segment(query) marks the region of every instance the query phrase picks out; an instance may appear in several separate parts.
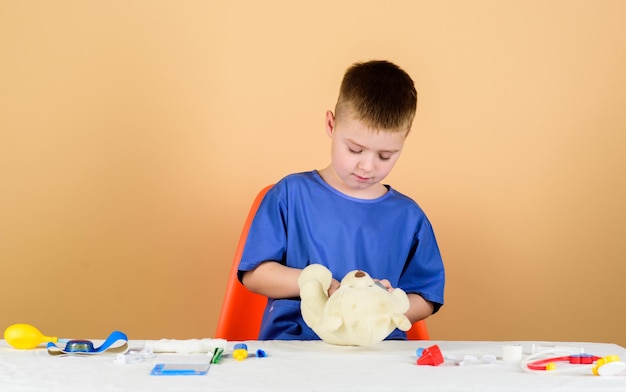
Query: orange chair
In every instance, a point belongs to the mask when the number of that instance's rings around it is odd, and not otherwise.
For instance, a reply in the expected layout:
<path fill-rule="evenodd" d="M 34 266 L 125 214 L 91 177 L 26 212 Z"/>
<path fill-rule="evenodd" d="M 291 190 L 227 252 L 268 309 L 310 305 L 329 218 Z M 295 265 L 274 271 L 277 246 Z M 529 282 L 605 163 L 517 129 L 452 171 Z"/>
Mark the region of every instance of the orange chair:
<path fill-rule="evenodd" d="M 240 236 L 229 275 L 225 294 L 215 336 L 217 338 L 221 338 L 232 341 L 256 340 L 259 334 L 263 313 L 267 303 L 267 297 L 248 291 L 239 281 L 237 275 L 238 267 L 247 238 L 250 226 L 258 208 L 265 195 L 272 185 L 269 185 L 262 189 L 255 198 L 250 209 Z M 429 335 L 424 320 L 415 323 L 407 333 L 407 339 L 412 340 L 429 340 Z"/>
<path fill-rule="evenodd" d="M 421 320 L 414 323 L 409 331 L 407 331 L 407 339 L 410 340 L 430 340 L 430 339 L 426 324 L 424 320 Z"/>
<path fill-rule="evenodd" d="M 265 195 L 272 185 L 269 185 L 262 189 L 253 201 L 240 236 L 229 275 L 226 290 L 218 323 L 215 337 L 233 341 L 250 340 L 256 340 L 259 334 L 263 313 L 267 303 L 267 297 L 251 292 L 241 284 L 237 276 L 238 268 L 251 224 L 258 208 Z"/>

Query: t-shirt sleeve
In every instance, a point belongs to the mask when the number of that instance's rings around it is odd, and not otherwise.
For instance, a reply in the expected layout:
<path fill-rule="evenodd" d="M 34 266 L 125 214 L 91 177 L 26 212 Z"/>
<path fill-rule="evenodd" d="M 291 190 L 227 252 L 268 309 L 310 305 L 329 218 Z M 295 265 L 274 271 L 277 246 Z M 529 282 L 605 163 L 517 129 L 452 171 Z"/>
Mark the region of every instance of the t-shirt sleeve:
<path fill-rule="evenodd" d="M 251 224 L 238 269 L 238 276 L 241 281 L 243 272 L 253 270 L 261 263 L 265 261 L 276 261 L 285 264 L 286 228 L 286 217 L 285 204 L 282 200 L 281 193 L 281 184 L 277 183 L 266 194 L 259 207 Z"/>
<path fill-rule="evenodd" d="M 405 269 L 400 278 L 398 286 L 408 293 L 416 293 L 434 304 L 434 309 L 433 313 L 437 312 L 444 302 L 445 273 L 442 259 L 432 226 L 426 217 L 416 232 L 414 245 L 409 256 Z"/>

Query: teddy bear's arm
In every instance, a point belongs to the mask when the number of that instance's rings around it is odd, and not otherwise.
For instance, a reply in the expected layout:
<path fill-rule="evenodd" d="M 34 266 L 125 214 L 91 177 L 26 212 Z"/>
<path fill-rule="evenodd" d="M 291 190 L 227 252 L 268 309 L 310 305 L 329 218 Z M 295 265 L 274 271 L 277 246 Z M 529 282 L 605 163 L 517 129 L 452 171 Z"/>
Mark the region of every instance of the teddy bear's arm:
<path fill-rule="evenodd" d="M 394 324 L 395 324 L 397 328 L 403 331 L 408 331 L 412 326 L 409 319 L 403 314 L 399 313 L 395 313 L 391 315 L 391 319 Z"/>
<path fill-rule="evenodd" d="M 399 289 L 401 288 L 397 288 L 393 290 L 392 289 L 391 293 L 394 303 L 397 307 L 399 312 L 403 313 L 409 310 L 410 306 L 410 303 L 408 297 L 404 291 L 405 290 Z"/>

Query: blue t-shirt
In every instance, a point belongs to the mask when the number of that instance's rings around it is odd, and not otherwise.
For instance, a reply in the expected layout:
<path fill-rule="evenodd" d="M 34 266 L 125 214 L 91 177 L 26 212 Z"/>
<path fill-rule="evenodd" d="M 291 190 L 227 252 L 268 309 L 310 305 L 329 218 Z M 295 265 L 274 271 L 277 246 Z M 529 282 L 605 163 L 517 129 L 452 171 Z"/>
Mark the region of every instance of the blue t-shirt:
<path fill-rule="evenodd" d="M 274 185 L 268 192 L 261 203 L 251 226 L 239 266 L 239 278 L 246 271 L 252 270 L 265 261 L 276 261 L 287 266 L 301 269 L 315 263 L 324 265 L 332 272 L 335 279 L 340 280 L 350 271 L 360 269 L 377 279 L 388 279 L 393 287 L 401 288 L 408 293 L 416 293 L 434 304 L 436 312 L 443 303 L 445 277 L 443 263 L 431 224 L 422 210 L 415 201 L 387 186 L 388 192 L 376 199 L 357 199 L 344 194 L 329 186 L 319 175 L 317 171 L 290 174 Z M 299 299 L 270 299 L 264 314 L 259 339 L 296 340 L 320 339 L 302 320 Z M 396 330 L 388 338 L 407 338 L 404 332 Z"/>

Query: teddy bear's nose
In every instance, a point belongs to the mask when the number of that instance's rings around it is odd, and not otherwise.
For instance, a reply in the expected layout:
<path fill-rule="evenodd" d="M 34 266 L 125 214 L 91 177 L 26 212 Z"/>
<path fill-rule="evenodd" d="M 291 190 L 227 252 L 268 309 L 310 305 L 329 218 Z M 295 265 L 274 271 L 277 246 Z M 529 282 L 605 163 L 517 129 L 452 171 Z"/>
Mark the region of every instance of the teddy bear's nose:
<path fill-rule="evenodd" d="M 355 277 L 360 278 L 365 276 L 366 274 L 362 271 L 358 271 L 355 273 Z"/>

